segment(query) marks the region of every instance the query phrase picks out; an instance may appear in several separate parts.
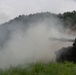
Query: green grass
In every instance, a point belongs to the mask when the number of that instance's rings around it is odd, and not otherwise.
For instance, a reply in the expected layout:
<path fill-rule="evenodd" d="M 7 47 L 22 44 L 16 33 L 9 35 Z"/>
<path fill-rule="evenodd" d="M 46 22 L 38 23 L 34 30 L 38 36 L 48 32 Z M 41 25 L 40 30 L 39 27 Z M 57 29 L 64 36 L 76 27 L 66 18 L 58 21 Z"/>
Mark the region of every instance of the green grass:
<path fill-rule="evenodd" d="M 26 69 L 25 65 L 24 67 L 19 66 L 17 67 L 12 67 L 6 70 L 4 70 L 0 69 L 0 75 L 76 75 L 76 64 L 70 62 L 67 62 L 63 63 L 52 63 L 46 64 L 42 63 L 30 64 Z"/>

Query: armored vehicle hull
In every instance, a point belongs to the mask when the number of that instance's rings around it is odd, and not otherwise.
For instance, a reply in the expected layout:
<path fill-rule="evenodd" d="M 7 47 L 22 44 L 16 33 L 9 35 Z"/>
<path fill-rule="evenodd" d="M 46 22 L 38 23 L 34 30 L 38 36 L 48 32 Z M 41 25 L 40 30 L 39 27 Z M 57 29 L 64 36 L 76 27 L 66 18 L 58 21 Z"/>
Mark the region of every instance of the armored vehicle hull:
<path fill-rule="evenodd" d="M 56 58 L 57 62 L 61 62 L 66 61 L 75 62 L 76 64 L 76 47 L 72 46 L 71 47 L 63 48 L 56 52 Z"/>

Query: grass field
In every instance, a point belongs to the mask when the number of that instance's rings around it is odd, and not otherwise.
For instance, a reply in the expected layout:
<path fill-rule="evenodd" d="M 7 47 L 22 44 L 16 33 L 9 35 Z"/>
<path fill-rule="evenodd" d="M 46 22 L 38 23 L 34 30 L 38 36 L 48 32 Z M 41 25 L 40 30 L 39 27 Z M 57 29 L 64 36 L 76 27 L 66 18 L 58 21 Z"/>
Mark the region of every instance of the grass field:
<path fill-rule="evenodd" d="M 30 64 L 29 66 L 25 67 L 26 66 L 21 67 L 21 66 L 14 67 L 8 68 L 10 69 L 4 70 L 0 69 L 0 75 L 76 75 L 76 64 L 69 62 L 71 63 L 67 62 L 63 62 L 65 63 L 52 63 L 46 64 L 42 63 Z"/>

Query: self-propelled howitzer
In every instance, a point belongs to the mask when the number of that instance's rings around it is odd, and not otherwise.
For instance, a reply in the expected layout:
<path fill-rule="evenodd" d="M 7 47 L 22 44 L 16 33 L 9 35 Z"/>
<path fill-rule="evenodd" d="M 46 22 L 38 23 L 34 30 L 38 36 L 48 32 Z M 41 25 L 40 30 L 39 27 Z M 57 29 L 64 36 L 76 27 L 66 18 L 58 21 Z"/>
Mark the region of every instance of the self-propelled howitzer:
<path fill-rule="evenodd" d="M 63 48 L 57 51 L 56 54 L 56 58 L 57 62 L 69 61 L 72 62 L 76 63 L 76 37 L 75 40 L 68 40 L 68 41 L 72 41 L 73 42 L 74 41 L 73 46 L 67 47 L 68 48 Z"/>

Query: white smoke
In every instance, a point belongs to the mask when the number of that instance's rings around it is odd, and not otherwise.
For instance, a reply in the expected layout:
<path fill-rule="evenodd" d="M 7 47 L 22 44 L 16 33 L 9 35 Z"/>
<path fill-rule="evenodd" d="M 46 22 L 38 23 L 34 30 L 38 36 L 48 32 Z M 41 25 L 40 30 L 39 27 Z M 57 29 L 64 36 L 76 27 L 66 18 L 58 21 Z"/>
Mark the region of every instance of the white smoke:
<path fill-rule="evenodd" d="M 55 61 L 56 59 L 55 51 L 56 51 L 63 47 L 63 46 L 67 46 L 68 44 L 69 43 L 65 43 L 59 42 L 49 41 L 49 37 L 61 37 L 65 36 L 66 37 L 59 29 L 61 28 L 62 30 L 62 26 L 60 24 L 60 26 L 55 22 L 59 21 L 57 20 L 53 18 L 53 20 L 51 17 L 52 22 L 51 20 L 50 26 L 47 22 L 46 24 L 45 21 L 41 23 L 34 24 L 34 23 L 29 25 L 29 27 L 26 31 L 24 27 L 24 30 L 22 30 L 20 26 L 18 29 L 15 25 L 15 30 L 16 28 L 15 32 L 14 29 L 8 27 L 9 30 L 12 29 L 11 31 L 12 31 L 10 38 L 6 44 L 4 44 L 4 49 L 3 47 L 1 51 L 0 49 L 0 68 L 7 68 L 11 66 L 16 66 L 20 64 L 31 63 L 40 62 L 44 62 L 49 63 L 47 62 Z M 23 26 L 22 24 L 21 26 Z"/>

